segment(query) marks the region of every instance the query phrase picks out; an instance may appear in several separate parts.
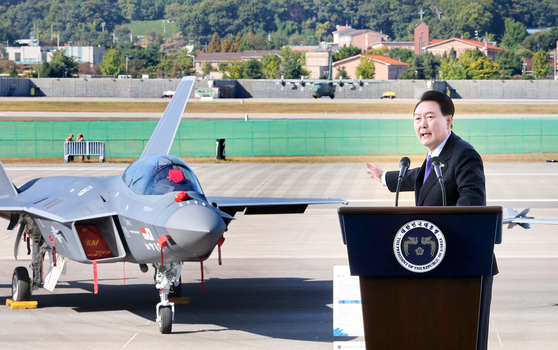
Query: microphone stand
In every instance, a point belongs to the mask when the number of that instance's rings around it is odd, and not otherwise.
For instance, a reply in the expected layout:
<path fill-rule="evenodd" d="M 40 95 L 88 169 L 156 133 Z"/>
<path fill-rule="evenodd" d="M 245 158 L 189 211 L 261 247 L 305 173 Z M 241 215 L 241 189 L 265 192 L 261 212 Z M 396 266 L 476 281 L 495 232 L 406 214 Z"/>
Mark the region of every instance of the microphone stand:
<path fill-rule="evenodd" d="M 442 205 L 446 207 L 446 195 L 443 177 L 441 169 L 441 163 L 438 157 L 433 157 L 432 160 L 432 166 L 434 169 L 439 183 L 441 188 L 442 198 Z"/>
<path fill-rule="evenodd" d="M 398 178 L 397 186 L 396 189 L 395 206 L 398 207 L 398 201 L 401 183 L 405 174 L 408 169 L 410 165 L 410 159 L 407 157 L 403 157 L 400 162 L 400 172 Z"/>

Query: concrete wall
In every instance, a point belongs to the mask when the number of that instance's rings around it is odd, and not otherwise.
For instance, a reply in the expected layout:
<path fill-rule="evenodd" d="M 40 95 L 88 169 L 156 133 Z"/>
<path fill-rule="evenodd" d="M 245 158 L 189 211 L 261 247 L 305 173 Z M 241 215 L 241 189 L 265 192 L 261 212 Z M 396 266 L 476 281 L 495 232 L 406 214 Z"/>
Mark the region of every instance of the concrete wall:
<path fill-rule="evenodd" d="M 61 97 L 107 97 L 130 98 L 152 98 L 161 97 L 164 91 L 177 89 L 180 79 L 81 79 L 35 78 L 8 78 L 6 79 L 0 79 L 0 96 L 30 96 L 30 88 L 38 88 L 36 96 Z M 195 90 L 201 87 L 207 87 L 207 82 L 204 80 L 197 80 L 192 91 L 191 97 Z"/>
<path fill-rule="evenodd" d="M 384 91 L 395 91 L 397 98 L 419 98 L 424 91 L 432 89 L 445 92 L 450 88 L 453 98 L 474 99 L 558 99 L 558 81 L 546 80 L 474 80 L 440 81 L 410 80 L 390 80 L 386 81 L 368 81 L 361 87 L 357 86 L 351 91 L 351 85 L 347 84 L 342 88 L 336 87 L 335 98 L 350 98 L 379 99 Z M 165 90 L 175 90 L 179 83 L 180 79 L 100 79 L 14 78 L 1 78 L 0 83 L 0 96 L 30 96 L 31 87 L 39 88 L 38 96 L 61 97 L 89 97 L 152 98 L 161 97 Z M 297 90 L 292 90 L 291 84 L 281 85 L 278 81 L 260 80 L 216 80 L 213 86 L 221 88 L 221 97 L 234 98 L 310 98 L 311 85 L 307 83 L 304 88 L 298 86 Z M 207 87 L 207 80 L 197 80 L 193 90 L 203 87 Z"/>

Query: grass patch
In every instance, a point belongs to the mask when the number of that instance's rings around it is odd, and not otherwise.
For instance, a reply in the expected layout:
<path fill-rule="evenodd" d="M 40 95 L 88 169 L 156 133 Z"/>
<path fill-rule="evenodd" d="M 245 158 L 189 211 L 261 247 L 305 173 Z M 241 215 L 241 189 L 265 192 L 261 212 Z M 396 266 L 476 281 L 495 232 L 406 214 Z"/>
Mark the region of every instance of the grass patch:
<path fill-rule="evenodd" d="M 132 21 L 129 23 L 124 24 L 119 27 L 126 26 L 131 30 L 134 35 L 144 35 L 147 30 L 153 30 L 157 34 L 167 37 L 172 35 L 178 32 L 178 27 L 176 22 L 166 22 L 166 34 L 164 33 L 164 29 L 162 25 L 162 20 L 152 20 L 150 21 Z"/>
<path fill-rule="evenodd" d="M 223 161 L 219 161 L 214 157 L 180 157 L 187 163 L 364 163 L 368 162 L 381 163 L 399 163 L 402 155 L 336 155 L 334 156 L 287 156 L 265 157 L 229 157 Z M 524 154 L 481 154 L 482 158 L 485 163 L 509 163 L 520 162 L 528 163 L 545 162 L 548 160 L 558 160 L 558 153 L 538 153 Z M 23 163 L 31 164 L 52 163 L 65 163 L 62 157 L 54 158 L 0 158 L 1 162 L 6 164 Z M 133 163 L 138 158 L 107 158 L 105 163 Z M 420 164 L 425 160 L 425 155 L 409 155 L 412 164 Z M 93 158 L 82 163 L 98 163 L 98 158 Z M 78 160 L 68 164 L 81 164 L 82 162 Z"/>
<path fill-rule="evenodd" d="M 191 102 L 187 105 L 185 113 L 269 113 L 302 114 L 400 114 L 411 113 L 412 106 L 405 104 L 315 104 L 251 103 L 242 104 L 230 103 L 211 103 Z M 54 102 L 5 102 L 0 104 L 0 111 L 16 111 L 67 112 L 130 112 L 163 113 L 168 105 L 164 103 L 148 102 L 144 103 L 126 102 L 78 102 L 74 103 Z M 457 114 L 558 114 L 558 105 L 457 105 Z"/>

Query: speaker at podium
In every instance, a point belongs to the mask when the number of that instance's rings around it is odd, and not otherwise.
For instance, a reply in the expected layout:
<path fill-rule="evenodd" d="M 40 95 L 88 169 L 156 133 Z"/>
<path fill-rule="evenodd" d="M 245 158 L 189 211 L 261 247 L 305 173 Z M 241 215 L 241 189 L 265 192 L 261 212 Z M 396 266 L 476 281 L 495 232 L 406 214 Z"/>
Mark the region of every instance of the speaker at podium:
<path fill-rule="evenodd" d="M 491 278 L 497 271 L 494 255 L 494 244 L 501 244 L 502 220 L 502 207 L 344 207 L 338 209 L 343 238 L 347 247 L 351 275 L 359 276 L 363 313 L 366 349 L 468 349 L 476 349 L 483 298 L 491 297 L 488 289 L 483 295 L 483 279 Z"/>

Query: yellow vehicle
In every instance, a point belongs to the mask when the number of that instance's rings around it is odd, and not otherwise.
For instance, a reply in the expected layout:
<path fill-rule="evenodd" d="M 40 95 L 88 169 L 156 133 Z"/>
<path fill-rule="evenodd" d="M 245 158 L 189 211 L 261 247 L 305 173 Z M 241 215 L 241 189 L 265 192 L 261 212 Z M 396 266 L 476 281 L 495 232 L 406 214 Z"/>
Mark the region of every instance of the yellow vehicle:
<path fill-rule="evenodd" d="M 381 98 L 381 99 L 385 98 L 389 98 L 392 99 L 396 97 L 396 93 L 392 91 L 387 91 L 389 92 L 384 92 Z"/>

